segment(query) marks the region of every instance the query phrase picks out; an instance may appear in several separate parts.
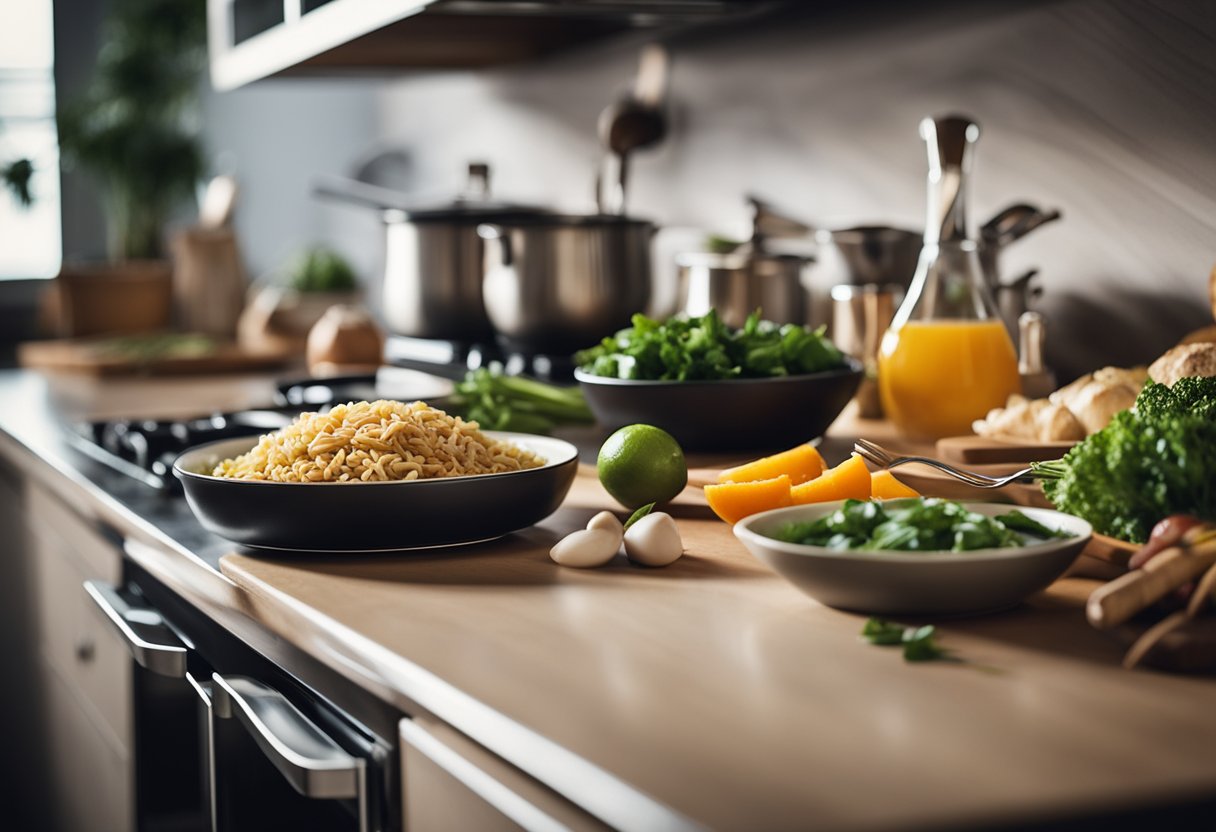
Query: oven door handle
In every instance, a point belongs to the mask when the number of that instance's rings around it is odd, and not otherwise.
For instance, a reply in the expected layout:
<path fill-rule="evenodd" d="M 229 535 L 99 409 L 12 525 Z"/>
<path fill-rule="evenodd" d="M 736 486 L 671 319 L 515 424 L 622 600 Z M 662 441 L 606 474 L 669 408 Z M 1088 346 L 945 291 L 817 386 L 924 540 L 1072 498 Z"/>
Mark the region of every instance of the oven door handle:
<path fill-rule="evenodd" d="M 321 799 L 354 799 L 358 801 L 360 831 L 367 830 L 367 803 L 365 761 L 348 753 L 280 693 L 269 686 L 248 677 L 228 676 L 212 673 L 212 715 L 222 719 L 236 718 L 250 734 L 266 756 L 301 795 Z"/>
<path fill-rule="evenodd" d="M 213 687 L 211 681 L 201 681 L 188 671 L 185 676 L 186 681 L 198 697 L 199 728 L 202 742 L 203 792 L 206 813 L 204 829 L 210 832 L 217 832 L 217 792 L 216 788 L 214 724 L 212 718 L 212 693 Z"/>
<path fill-rule="evenodd" d="M 112 586 L 101 581 L 87 580 L 82 586 L 121 637 L 135 662 L 150 672 L 173 678 L 184 678 L 186 671 L 187 649 L 158 612 L 153 607 L 133 605 Z"/>

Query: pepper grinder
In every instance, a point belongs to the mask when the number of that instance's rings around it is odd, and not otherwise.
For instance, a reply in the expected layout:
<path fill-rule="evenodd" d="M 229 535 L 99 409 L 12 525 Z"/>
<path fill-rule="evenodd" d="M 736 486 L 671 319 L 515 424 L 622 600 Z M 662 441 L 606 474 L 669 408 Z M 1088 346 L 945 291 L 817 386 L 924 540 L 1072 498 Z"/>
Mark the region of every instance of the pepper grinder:
<path fill-rule="evenodd" d="M 1045 320 L 1039 312 L 1028 311 L 1021 314 L 1018 319 L 1019 341 L 1019 358 L 1018 367 L 1021 380 L 1023 395 L 1031 399 L 1045 398 L 1057 388 L 1056 379 L 1053 372 L 1045 366 L 1043 359 L 1043 349 L 1045 338 Z"/>

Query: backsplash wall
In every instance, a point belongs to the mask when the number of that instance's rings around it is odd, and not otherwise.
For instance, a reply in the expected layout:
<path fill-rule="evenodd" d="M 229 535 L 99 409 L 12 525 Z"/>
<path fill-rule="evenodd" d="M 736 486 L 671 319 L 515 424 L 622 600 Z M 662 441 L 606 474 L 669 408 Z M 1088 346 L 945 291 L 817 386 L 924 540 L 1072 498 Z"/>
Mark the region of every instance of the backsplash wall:
<path fill-rule="evenodd" d="M 1039 265 L 1045 294 L 1039 307 L 1050 319 L 1048 358 L 1064 379 L 1105 363 L 1129 364 L 1149 360 L 1188 331 L 1210 322 L 1205 281 L 1216 257 L 1216 3 L 1067 0 L 1008 7 L 984 4 L 844 5 L 678 36 L 667 41 L 673 58 L 671 129 L 662 147 L 637 155 L 631 178 L 630 211 L 669 225 L 743 234 L 748 218 L 743 195 L 758 193 L 805 220 L 828 227 L 882 223 L 918 228 L 923 220 L 925 152 L 916 128 L 921 116 L 955 111 L 972 115 L 983 125 L 970 204 L 976 223 L 1012 201 L 1027 201 L 1063 210 L 1064 218 L 1009 248 L 1004 264 L 1009 276 Z M 458 189 L 467 160 L 491 162 L 496 195 L 589 211 L 599 149 L 595 128 L 598 112 L 632 82 L 640 39 L 593 49 L 522 67 L 463 73 L 424 73 L 387 82 L 378 94 L 378 147 L 400 149 L 390 183 L 420 193 L 440 194 Z M 351 220 L 351 208 L 324 208 L 336 221 L 373 229 L 374 217 Z"/>

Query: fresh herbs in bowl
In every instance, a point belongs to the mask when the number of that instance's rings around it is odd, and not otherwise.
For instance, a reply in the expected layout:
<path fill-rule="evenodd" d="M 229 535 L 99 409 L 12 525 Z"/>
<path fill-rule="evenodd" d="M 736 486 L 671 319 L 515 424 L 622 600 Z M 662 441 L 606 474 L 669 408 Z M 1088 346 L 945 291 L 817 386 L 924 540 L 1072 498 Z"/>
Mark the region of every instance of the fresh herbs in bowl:
<path fill-rule="evenodd" d="M 1053 538 L 1069 538 L 1071 534 L 1047 527 L 1015 509 L 1001 515 L 990 517 L 970 510 L 958 502 L 934 498 L 914 498 L 885 503 L 874 501 L 847 500 L 839 510 L 811 521 L 787 524 L 777 531 L 776 540 L 844 551 L 948 551 L 961 552 L 982 549 L 1016 547 Z"/>
<path fill-rule="evenodd" d="M 879 616 L 980 614 L 1010 607 L 1054 582 L 1067 570 L 1090 539 L 1091 526 L 1080 519 L 1047 509 L 1027 508 L 1020 512 L 1011 506 L 980 502 L 957 503 L 933 498 L 911 498 L 872 504 L 854 501 L 789 506 L 753 514 L 735 524 L 734 534 L 755 557 L 805 594 L 825 605 Z"/>
<path fill-rule="evenodd" d="M 816 330 L 793 324 L 779 324 L 761 319 L 759 310 L 750 315 L 741 329 L 735 329 L 724 324 L 713 309 L 701 317 L 673 317 L 661 322 L 636 313 L 632 319 L 633 325 L 593 347 L 576 353 L 575 359 L 581 370 L 596 376 L 619 379 L 684 381 L 744 378 L 765 378 L 814 373 L 847 366 L 843 354 L 823 333 L 823 328 Z"/>

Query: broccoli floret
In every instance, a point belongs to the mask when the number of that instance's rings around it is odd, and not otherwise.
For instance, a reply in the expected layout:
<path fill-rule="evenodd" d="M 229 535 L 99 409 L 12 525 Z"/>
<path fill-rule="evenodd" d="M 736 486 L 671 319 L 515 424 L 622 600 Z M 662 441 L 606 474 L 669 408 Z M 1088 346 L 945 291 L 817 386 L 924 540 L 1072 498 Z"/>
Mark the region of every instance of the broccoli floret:
<path fill-rule="evenodd" d="M 1136 401 L 1135 408 L 1140 415 L 1157 416 L 1192 414 L 1216 421 L 1216 377 L 1186 377 L 1180 379 L 1171 387 L 1150 381 L 1143 388 Z"/>
<path fill-rule="evenodd" d="M 1146 390 L 1135 410 L 1118 413 L 1108 426 L 1071 449 L 1061 460 L 1034 466 L 1043 480 L 1044 491 L 1057 509 L 1083 517 L 1099 532 L 1132 542 L 1144 542 L 1157 521 L 1172 514 L 1187 514 L 1216 521 L 1216 419 L 1212 418 L 1211 398 L 1196 401 L 1188 410 L 1182 408 L 1163 385 L 1154 385 L 1165 390 Z"/>

